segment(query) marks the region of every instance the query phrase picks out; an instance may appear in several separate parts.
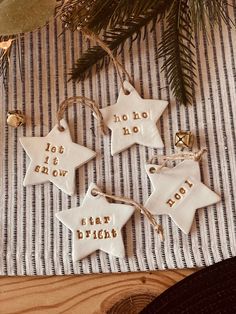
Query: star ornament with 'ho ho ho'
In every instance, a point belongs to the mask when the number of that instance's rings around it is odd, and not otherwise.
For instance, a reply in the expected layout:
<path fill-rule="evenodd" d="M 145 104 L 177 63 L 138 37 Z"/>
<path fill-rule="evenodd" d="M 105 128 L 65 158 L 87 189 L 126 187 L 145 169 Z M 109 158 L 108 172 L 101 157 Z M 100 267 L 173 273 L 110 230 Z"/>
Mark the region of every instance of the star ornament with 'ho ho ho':
<path fill-rule="evenodd" d="M 138 144 L 154 148 L 163 148 L 163 143 L 156 124 L 168 104 L 168 101 L 149 99 L 142 99 L 133 86 L 129 82 L 125 81 L 124 84 L 124 88 L 130 93 L 127 95 L 121 90 L 116 104 L 102 109 L 101 110 L 104 122 L 112 132 L 111 147 L 111 152 L 112 156 L 128 148 L 134 144 Z"/>
<path fill-rule="evenodd" d="M 216 203 L 220 201 L 220 197 L 216 193 L 212 191 L 205 185 L 201 181 L 199 165 L 198 161 L 189 160 L 185 160 L 173 168 L 164 167 L 158 173 L 158 170 L 161 166 L 150 164 L 146 165 L 146 171 L 151 181 L 154 191 L 145 203 L 145 207 L 148 208 L 153 215 L 160 215 L 165 214 L 169 215 L 180 229 L 187 235 L 190 231 L 196 210 Z"/>
<path fill-rule="evenodd" d="M 73 195 L 75 190 L 75 169 L 81 166 L 96 156 L 95 152 L 85 147 L 75 143 L 72 141 L 68 125 L 65 120 L 61 120 L 61 124 L 65 130 L 60 131 L 57 124 L 46 137 L 26 137 L 20 138 L 20 142 L 27 154 L 31 160 L 23 184 L 24 186 L 33 185 L 49 182 L 51 182 L 68 195 Z"/>
<path fill-rule="evenodd" d="M 91 183 L 81 206 L 56 213 L 56 217 L 68 228 L 73 232 L 73 251 L 72 253 L 73 261 L 77 261 L 82 259 L 91 254 L 97 250 L 101 250 L 107 253 L 120 258 L 125 258 L 125 250 L 123 242 L 121 230 L 122 228 L 134 213 L 135 208 L 132 206 L 121 204 L 110 204 L 103 195 L 94 195 L 93 190 L 100 191 L 96 185 Z"/>

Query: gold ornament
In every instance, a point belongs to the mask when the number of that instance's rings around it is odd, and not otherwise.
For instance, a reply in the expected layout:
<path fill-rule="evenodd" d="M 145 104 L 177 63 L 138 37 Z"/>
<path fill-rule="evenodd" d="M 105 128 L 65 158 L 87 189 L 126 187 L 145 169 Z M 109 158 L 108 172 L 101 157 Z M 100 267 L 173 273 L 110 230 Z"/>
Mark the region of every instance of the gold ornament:
<path fill-rule="evenodd" d="M 25 123 L 25 117 L 20 110 L 12 110 L 14 111 L 9 111 L 7 114 L 7 124 L 12 127 L 17 128 Z"/>
<path fill-rule="evenodd" d="M 175 146 L 182 149 L 186 148 L 191 149 L 193 145 L 194 141 L 194 137 L 191 131 L 178 131 L 175 136 Z"/>

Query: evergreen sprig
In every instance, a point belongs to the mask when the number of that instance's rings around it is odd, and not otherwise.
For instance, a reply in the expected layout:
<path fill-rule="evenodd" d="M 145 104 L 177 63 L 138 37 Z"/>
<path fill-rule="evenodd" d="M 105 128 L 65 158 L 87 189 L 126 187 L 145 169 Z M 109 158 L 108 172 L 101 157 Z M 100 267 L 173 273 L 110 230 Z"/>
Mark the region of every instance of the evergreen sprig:
<path fill-rule="evenodd" d="M 168 26 L 163 35 L 162 42 L 159 49 L 158 58 L 164 58 L 164 62 L 161 70 L 166 70 L 170 86 L 178 102 L 185 105 L 192 102 L 192 87 L 195 82 L 194 80 L 195 74 L 195 69 L 194 54 L 192 50 L 194 46 L 193 41 L 191 17 L 188 0 L 174 0 L 167 18 L 167 24 Z"/>
<path fill-rule="evenodd" d="M 135 18 L 131 18 L 127 19 L 125 23 L 112 29 L 106 31 L 103 36 L 103 41 L 116 55 L 118 48 L 122 48 L 126 40 L 133 37 L 133 40 L 140 36 L 142 27 L 145 27 L 150 21 L 155 20 L 157 15 L 155 10 L 151 10 L 145 15 L 141 15 Z M 88 75 L 89 71 L 93 65 L 97 64 L 98 68 L 102 68 L 104 61 L 109 60 L 109 58 L 106 59 L 107 53 L 99 46 L 94 46 L 86 51 L 77 61 L 74 66 L 71 73 L 71 78 L 75 81 L 79 81 L 84 79 Z"/>
<path fill-rule="evenodd" d="M 221 20 L 228 24 L 230 21 L 226 13 L 225 6 L 225 0 L 128 0 L 100 0 L 92 1 L 71 0 L 65 8 L 63 19 L 68 27 L 73 30 L 85 27 L 98 34 L 103 34 L 103 40 L 115 54 L 128 38 L 135 38 L 140 35 L 142 27 L 146 27 L 151 21 L 155 21 L 160 17 L 166 17 L 164 34 L 156 58 L 164 58 L 164 63 L 162 69 L 166 71 L 171 88 L 178 102 L 186 105 L 192 102 L 192 93 L 195 82 L 195 71 L 194 52 L 193 33 L 197 33 L 201 30 L 205 32 Z M 85 78 L 88 72 L 95 63 L 101 68 L 107 55 L 98 45 L 89 49 L 77 61 L 72 71 L 72 79 L 78 81 Z"/>

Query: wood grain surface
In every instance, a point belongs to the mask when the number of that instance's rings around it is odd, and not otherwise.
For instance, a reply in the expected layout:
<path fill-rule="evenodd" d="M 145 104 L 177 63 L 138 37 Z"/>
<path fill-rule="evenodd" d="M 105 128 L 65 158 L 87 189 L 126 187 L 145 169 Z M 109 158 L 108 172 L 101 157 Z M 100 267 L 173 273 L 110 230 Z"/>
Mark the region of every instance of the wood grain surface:
<path fill-rule="evenodd" d="M 0 314 L 41 313 L 65 313 L 88 314 L 109 313 L 122 314 L 137 313 L 157 296 L 169 287 L 197 270 L 189 269 L 184 270 L 158 271 L 147 273 L 110 274 L 74 276 L 26 277 L 0 277 Z"/>

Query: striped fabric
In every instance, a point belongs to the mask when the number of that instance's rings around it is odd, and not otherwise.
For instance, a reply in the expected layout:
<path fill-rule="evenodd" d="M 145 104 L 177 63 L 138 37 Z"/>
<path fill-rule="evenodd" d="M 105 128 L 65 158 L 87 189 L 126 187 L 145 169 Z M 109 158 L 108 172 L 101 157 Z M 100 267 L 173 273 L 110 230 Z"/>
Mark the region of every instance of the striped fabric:
<path fill-rule="evenodd" d="M 19 142 L 19 136 L 45 136 L 56 123 L 56 111 L 61 101 L 70 96 L 84 95 L 95 100 L 103 107 L 115 103 L 120 86 L 119 80 L 112 64 L 98 73 L 93 72 L 86 81 L 76 84 L 69 82 L 67 74 L 78 56 L 88 47 L 89 43 L 85 42 L 78 33 L 61 33 L 61 26 L 59 22 L 54 22 L 43 29 L 20 38 L 19 53 L 17 47 L 13 48 L 8 86 L 0 88 L 1 110 L 1 120 L 0 143 L 1 147 L 0 252 L 0 275 L 41 275 L 99 273 L 141 271 L 160 269 L 205 266 L 236 255 L 236 210 L 235 206 L 236 184 L 235 176 L 236 170 L 235 152 L 236 148 L 236 65 L 236 31 L 224 25 L 220 25 L 212 32 L 213 38 L 212 44 L 208 46 L 206 34 L 196 39 L 196 56 L 198 83 L 195 90 L 193 106 L 186 107 L 177 105 L 170 92 L 165 71 L 161 72 L 161 62 L 154 59 L 163 31 L 161 24 L 143 40 L 134 42 L 132 49 L 126 43 L 120 59 L 134 79 L 136 88 L 144 98 L 167 99 L 170 104 L 157 124 L 166 148 L 158 153 L 170 154 L 174 152 L 173 140 L 176 130 L 191 130 L 195 135 L 196 140 L 194 149 L 207 147 L 209 153 L 201 161 L 202 181 L 222 197 L 222 201 L 218 204 L 197 211 L 190 235 L 184 235 L 167 215 L 158 217 L 158 222 L 162 224 L 165 232 L 165 240 L 162 244 L 147 220 L 137 212 L 133 216 L 123 229 L 123 235 L 127 255 L 126 259 L 119 259 L 99 251 L 76 263 L 72 263 L 72 233 L 55 218 L 55 213 L 79 205 L 83 199 L 90 182 L 95 182 L 106 192 L 129 197 L 143 204 L 151 193 L 151 185 L 145 172 L 144 167 L 148 159 L 158 152 L 154 149 L 139 146 L 135 146 L 112 158 L 110 152 L 110 136 L 102 137 L 97 130 L 97 124 L 89 110 L 78 106 L 71 107 L 67 115 L 74 141 L 96 151 L 98 157 L 77 170 L 77 195 L 70 197 L 63 193 L 50 183 L 24 188 L 22 184 L 29 161 Z M 9 109 L 22 109 L 27 116 L 27 124 L 15 130 L 6 125 L 6 114 Z M 236 9 L 229 7 L 231 17 L 236 23 Z M 236 8 L 236 0 L 231 2 Z"/>

